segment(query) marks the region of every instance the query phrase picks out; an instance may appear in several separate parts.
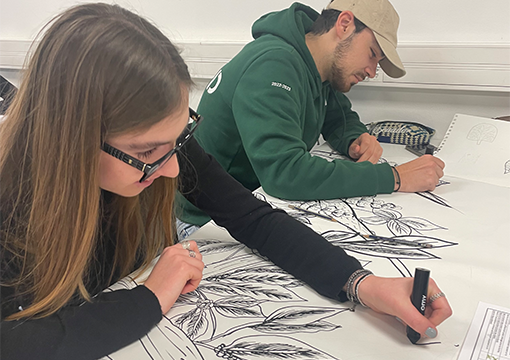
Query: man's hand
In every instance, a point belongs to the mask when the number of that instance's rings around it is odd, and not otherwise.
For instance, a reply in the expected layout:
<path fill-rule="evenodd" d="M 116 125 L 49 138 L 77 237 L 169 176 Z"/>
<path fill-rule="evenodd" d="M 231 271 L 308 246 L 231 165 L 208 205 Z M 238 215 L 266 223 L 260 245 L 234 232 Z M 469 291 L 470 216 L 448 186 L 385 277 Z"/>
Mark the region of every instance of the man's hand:
<path fill-rule="evenodd" d="M 383 150 L 380 144 L 377 139 L 373 136 L 367 133 L 363 133 L 355 140 L 351 144 L 349 148 L 349 156 L 353 159 L 357 160 L 357 162 L 368 161 L 373 162 L 371 163 L 376 164 L 380 158 L 382 154 Z"/>
<path fill-rule="evenodd" d="M 398 166 L 396 168 L 400 176 L 401 184 L 399 191 L 403 192 L 407 192 L 430 191 L 434 190 L 439 181 L 440 178 L 444 175 L 443 170 L 445 166 L 444 162 L 438 158 L 431 155 L 424 155 L 416 159 Z"/>

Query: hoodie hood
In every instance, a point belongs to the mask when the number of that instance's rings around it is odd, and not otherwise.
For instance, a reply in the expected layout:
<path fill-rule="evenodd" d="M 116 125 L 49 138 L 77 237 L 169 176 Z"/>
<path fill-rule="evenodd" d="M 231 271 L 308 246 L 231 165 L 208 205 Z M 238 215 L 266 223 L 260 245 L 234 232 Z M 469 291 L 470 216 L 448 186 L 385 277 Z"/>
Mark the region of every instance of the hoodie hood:
<path fill-rule="evenodd" d="M 309 51 L 305 41 L 305 35 L 319 15 L 315 10 L 305 5 L 298 3 L 294 3 L 290 8 L 281 11 L 269 13 L 261 17 L 253 24 L 252 31 L 252 35 L 255 39 L 268 34 L 278 37 L 282 39 L 294 47 L 305 61 L 309 67 L 313 68 L 317 67 Z"/>

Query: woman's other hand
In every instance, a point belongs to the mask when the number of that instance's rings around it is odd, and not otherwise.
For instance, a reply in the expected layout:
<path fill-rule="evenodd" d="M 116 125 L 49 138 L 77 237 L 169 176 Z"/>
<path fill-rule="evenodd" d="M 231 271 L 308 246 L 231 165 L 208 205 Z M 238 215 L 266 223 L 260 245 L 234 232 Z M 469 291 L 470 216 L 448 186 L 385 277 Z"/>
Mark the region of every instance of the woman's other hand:
<path fill-rule="evenodd" d="M 165 248 L 159 258 L 151 273 L 145 282 L 145 286 L 153 292 L 159 300 L 161 308 L 163 314 L 167 313 L 176 301 L 180 294 L 185 294 L 196 289 L 201 281 L 204 264 L 202 260 L 202 256 L 199 251 L 196 242 L 192 241 L 186 241 L 190 249 L 185 249 L 181 243 Z"/>

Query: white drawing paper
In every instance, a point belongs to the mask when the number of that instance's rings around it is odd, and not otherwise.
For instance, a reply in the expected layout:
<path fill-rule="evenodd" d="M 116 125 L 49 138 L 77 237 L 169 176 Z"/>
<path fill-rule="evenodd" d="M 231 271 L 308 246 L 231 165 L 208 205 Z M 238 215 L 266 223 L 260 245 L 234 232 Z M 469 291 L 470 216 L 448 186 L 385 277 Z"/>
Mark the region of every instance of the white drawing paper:
<path fill-rule="evenodd" d="M 479 300 L 500 304 L 510 299 L 510 284 L 507 280 L 510 272 L 508 235 L 510 231 L 510 188 L 487 183 L 446 176 L 434 192 L 394 194 L 320 201 L 286 201 L 269 196 L 261 189 L 254 192 L 255 196 L 285 211 L 358 259 L 363 266 L 380 276 L 397 277 L 411 277 L 416 266 L 431 269 L 431 277 L 439 283 L 454 311 L 454 315 L 438 327 L 439 335 L 434 339 L 425 339 L 420 346 L 411 344 L 405 334 L 405 327 L 393 317 L 376 313 L 371 310 L 324 298 L 303 283 L 235 240 L 222 228 L 210 222 L 189 238 L 197 242 L 206 265 L 202 281 L 196 291 L 180 297 L 158 326 L 141 339 L 105 358 L 118 360 L 151 359 L 218 359 L 247 360 L 272 359 L 328 359 L 357 360 L 388 359 L 401 360 L 456 359 L 470 320 Z M 384 145 L 383 163 L 387 154 L 400 161 L 413 156 L 403 148 Z M 142 276 L 134 282 L 129 278 L 114 285 L 111 289 L 129 288 L 144 280 Z M 313 153 L 330 159 L 338 156 L 323 145 Z M 335 222 L 290 208 L 289 204 L 333 218 Z M 368 241 L 362 234 L 374 234 L 394 239 L 387 241 Z"/>

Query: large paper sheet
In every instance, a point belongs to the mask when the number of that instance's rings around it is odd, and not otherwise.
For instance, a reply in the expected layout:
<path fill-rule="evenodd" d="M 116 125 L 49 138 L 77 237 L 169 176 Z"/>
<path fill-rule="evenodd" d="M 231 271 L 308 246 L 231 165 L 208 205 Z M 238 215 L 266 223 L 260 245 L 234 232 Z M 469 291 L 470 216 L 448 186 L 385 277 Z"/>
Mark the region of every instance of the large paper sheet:
<path fill-rule="evenodd" d="M 425 340 L 421 346 L 411 344 L 405 334 L 405 327 L 393 317 L 376 313 L 370 310 L 326 299 L 270 262 L 231 238 L 227 231 L 210 222 L 190 237 L 197 242 L 206 265 L 202 282 L 195 292 L 182 296 L 161 322 L 145 337 L 108 357 L 115 360 L 148 359 L 213 359 L 226 358 L 238 360 L 281 359 L 404 360 L 455 360 L 479 301 L 510 306 L 510 268 L 508 235 L 510 231 L 510 188 L 487 183 L 446 176 L 434 192 L 409 193 L 309 202 L 286 201 L 269 196 L 262 190 L 257 190 L 254 195 L 279 208 L 324 236 L 327 240 L 359 259 L 363 266 L 378 275 L 391 277 L 412 276 L 415 267 L 428 268 L 453 308 L 455 314 L 439 326 L 438 338 Z M 402 146 L 386 145 L 382 161 L 401 163 L 415 157 Z M 367 241 L 359 235 L 369 233 L 404 240 L 410 243 Z M 325 145 L 314 151 L 314 155 L 324 156 L 329 160 L 338 156 Z M 289 204 L 335 218 L 335 222 L 290 208 Z M 142 276 L 134 282 L 128 278 L 111 288 L 129 288 L 144 280 Z M 431 245 L 425 249 L 420 243 Z"/>

